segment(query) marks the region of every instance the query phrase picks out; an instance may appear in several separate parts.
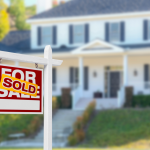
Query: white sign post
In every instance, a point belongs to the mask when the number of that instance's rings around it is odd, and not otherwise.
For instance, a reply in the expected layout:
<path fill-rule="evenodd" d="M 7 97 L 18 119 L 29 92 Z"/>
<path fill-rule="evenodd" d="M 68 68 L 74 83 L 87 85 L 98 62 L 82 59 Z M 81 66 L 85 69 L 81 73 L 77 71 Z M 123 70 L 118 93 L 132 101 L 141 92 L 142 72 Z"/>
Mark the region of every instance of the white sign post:
<path fill-rule="evenodd" d="M 43 64 L 44 66 L 44 150 L 52 150 L 52 66 L 57 66 L 61 65 L 63 61 L 62 60 L 58 60 L 52 59 L 52 51 L 50 45 L 49 45 L 45 47 L 44 54 L 44 58 L 31 56 L 20 54 L 12 53 L 1 51 L 0 52 L 0 58 L 3 59 L 8 60 L 25 62 L 30 63 Z M 4 114 L 8 114 L 10 112 L 4 112 Z M 27 114 L 29 114 L 28 112 Z"/>

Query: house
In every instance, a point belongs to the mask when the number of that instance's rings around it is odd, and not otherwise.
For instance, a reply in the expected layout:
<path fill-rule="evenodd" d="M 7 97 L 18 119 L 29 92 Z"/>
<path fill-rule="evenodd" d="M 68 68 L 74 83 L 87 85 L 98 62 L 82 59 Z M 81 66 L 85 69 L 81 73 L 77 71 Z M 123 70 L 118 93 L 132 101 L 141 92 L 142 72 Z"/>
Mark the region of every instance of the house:
<path fill-rule="evenodd" d="M 54 8 L 49 9 L 30 18 L 26 21 L 31 25 L 31 31 L 14 31 L 8 34 L 1 43 L 0 49 L 6 51 L 10 51 L 43 57 L 43 50 L 46 45 L 51 45 L 53 52 L 53 58 L 61 59 L 65 62 L 59 67 L 53 67 L 53 95 L 56 96 L 61 94 L 61 88 L 69 87 L 72 89 L 73 103 L 73 109 L 84 109 L 93 98 L 94 93 L 98 91 L 101 93 L 102 97 L 97 99 L 97 110 L 102 107 L 109 108 L 113 107 L 115 108 L 122 107 L 124 100 L 124 88 L 128 86 L 132 86 L 135 94 L 150 94 L 150 0 L 78 0 L 73 0 Z M 21 63 L 16 62 L 16 65 L 25 65 Z M 31 67 L 34 67 L 34 64 L 27 64 Z"/>

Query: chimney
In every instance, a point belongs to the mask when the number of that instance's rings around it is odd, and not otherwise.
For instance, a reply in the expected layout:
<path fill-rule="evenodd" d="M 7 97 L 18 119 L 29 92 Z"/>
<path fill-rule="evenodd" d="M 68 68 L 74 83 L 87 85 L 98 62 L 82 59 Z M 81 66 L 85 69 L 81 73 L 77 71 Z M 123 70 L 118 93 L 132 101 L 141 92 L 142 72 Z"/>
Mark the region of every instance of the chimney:
<path fill-rule="evenodd" d="M 37 0 L 37 14 L 45 11 L 52 8 L 52 1 L 54 0 Z"/>

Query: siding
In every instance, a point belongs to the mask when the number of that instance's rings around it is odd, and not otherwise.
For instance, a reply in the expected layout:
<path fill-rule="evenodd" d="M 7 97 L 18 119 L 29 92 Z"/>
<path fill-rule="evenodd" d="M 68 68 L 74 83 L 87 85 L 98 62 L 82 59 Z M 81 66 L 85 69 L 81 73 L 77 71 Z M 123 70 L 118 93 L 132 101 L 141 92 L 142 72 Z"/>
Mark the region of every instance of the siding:
<path fill-rule="evenodd" d="M 84 25 L 88 23 L 89 25 L 89 42 L 94 40 L 97 39 L 105 40 L 105 23 L 108 22 L 125 22 L 125 40 L 123 41 L 116 42 L 113 44 L 120 44 L 118 45 L 125 44 L 139 44 L 149 43 L 150 41 L 150 39 L 145 41 L 143 38 L 143 21 L 146 19 L 150 19 L 150 18 L 127 18 L 127 19 L 101 20 L 85 22 L 84 21 L 76 22 L 68 22 L 52 24 L 44 24 L 32 25 L 32 31 L 31 35 L 32 40 L 31 42 L 32 48 L 44 48 L 44 46 L 43 45 L 39 46 L 38 47 L 36 39 L 37 35 L 37 27 L 40 26 L 47 26 L 45 25 L 52 26 L 57 25 L 57 43 L 56 45 L 52 45 L 52 47 L 57 48 L 58 48 L 63 45 L 67 46 L 68 47 L 77 47 L 82 45 L 85 43 L 79 44 L 70 44 L 69 41 L 69 25 L 72 24 L 82 24 Z"/>

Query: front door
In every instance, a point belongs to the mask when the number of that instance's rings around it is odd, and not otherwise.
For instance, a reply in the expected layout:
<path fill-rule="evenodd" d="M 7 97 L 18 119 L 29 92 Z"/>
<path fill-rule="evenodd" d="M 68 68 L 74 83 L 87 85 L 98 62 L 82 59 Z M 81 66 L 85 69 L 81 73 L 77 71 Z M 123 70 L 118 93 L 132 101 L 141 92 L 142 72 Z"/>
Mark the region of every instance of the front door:
<path fill-rule="evenodd" d="M 119 89 L 120 85 L 120 72 L 116 71 L 112 72 L 110 72 L 110 97 L 113 98 L 117 97 L 117 93 Z"/>

